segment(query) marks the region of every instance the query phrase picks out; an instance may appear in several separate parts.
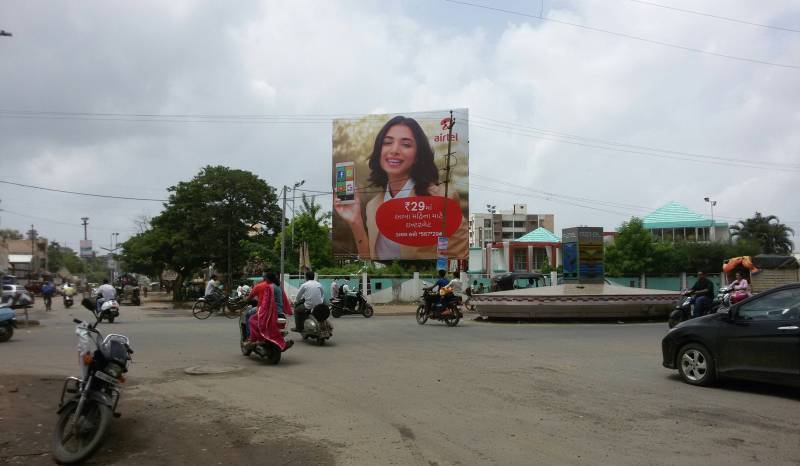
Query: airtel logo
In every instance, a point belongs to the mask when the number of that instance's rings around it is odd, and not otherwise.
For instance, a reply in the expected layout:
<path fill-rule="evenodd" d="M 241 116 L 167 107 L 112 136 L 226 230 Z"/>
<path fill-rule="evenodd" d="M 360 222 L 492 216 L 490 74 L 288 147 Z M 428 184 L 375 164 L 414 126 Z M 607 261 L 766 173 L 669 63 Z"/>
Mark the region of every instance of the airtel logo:
<path fill-rule="evenodd" d="M 448 130 L 450 125 L 451 119 L 452 118 L 447 117 L 443 119 L 442 119 L 440 123 L 442 130 Z"/>

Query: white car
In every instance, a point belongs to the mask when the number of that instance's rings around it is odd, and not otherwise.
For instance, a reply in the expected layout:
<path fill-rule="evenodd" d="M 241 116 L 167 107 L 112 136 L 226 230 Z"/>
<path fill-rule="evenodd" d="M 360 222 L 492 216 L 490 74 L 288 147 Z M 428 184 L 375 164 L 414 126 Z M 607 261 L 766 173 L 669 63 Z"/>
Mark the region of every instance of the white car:
<path fill-rule="evenodd" d="M 0 298 L 0 302 L 11 301 L 12 297 L 19 293 L 25 293 L 29 298 L 32 305 L 34 301 L 34 298 L 32 294 L 27 291 L 23 285 L 15 284 L 2 284 L 2 298 Z"/>

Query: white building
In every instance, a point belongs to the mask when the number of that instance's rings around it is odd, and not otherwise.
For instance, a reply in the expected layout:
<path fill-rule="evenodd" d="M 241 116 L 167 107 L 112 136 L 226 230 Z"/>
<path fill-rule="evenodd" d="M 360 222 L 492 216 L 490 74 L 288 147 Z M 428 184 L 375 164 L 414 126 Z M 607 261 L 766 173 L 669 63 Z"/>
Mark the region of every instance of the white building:
<path fill-rule="evenodd" d="M 518 239 L 524 235 L 541 227 L 545 228 L 550 231 L 554 231 L 554 214 L 528 214 L 527 204 L 514 204 L 511 210 L 503 210 L 493 213 L 474 213 L 469 216 L 469 229 L 470 247 L 477 247 L 481 248 L 491 243 L 498 243 Z"/>

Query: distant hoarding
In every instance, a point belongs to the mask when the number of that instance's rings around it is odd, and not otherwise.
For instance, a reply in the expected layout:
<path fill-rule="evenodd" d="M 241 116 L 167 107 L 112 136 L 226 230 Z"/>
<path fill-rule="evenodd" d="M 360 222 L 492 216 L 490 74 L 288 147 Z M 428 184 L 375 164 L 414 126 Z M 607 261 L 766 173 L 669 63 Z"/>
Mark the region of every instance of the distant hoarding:
<path fill-rule="evenodd" d="M 332 178 L 334 194 L 333 249 L 334 256 L 378 260 L 436 259 L 442 255 L 452 259 L 466 259 L 468 255 L 468 120 L 467 109 L 453 110 L 454 125 L 450 136 L 450 111 L 438 111 L 366 116 L 354 119 L 336 119 L 333 123 L 333 155 Z M 449 141 L 451 148 L 449 183 L 445 187 L 445 171 Z"/>
<path fill-rule="evenodd" d="M 80 256 L 84 258 L 92 257 L 93 255 L 92 244 L 92 240 L 80 240 Z"/>

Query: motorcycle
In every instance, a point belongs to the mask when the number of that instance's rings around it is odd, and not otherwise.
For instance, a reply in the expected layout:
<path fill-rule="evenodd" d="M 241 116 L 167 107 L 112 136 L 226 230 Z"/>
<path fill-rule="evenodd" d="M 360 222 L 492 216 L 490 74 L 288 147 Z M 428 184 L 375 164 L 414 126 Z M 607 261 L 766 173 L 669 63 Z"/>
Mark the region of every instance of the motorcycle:
<path fill-rule="evenodd" d="M 687 294 L 687 290 L 684 290 L 678 299 L 674 309 L 669 315 L 668 326 L 670 329 L 683 322 L 692 318 L 694 305 L 693 297 Z"/>
<path fill-rule="evenodd" d="M 193 317 L 202 320 L 206 319 L 216 312 L 220 312 L 226 317 L 232 319 L 232 318 L 241 317 L 243 309 L 247 307 L 247 303 L 246 296 L 242 297 L 234 297 L 228 298 L 220 292 L 214 292 L 212 295 L 201 297 L 197 299 L 192 308 Z"/>
<path fill-rule="evenodd" d="M 453 327 L 458 324 L 463 315 L 460 309 L 461 304 L 461 298 L 453 295 L 439 296 L 439 292 L 434 292 L 426 288 L 424 290 L 416 311 L 416 320 L 418 324 L 422 325 L 426 323 L 429 318 L 442 321 L 448 326 Z"/>
<path fill-rule="evenodd" d="M 81 303 L 84 307 L 92 312 L 100 323 L 104 318 L 110 323 L 114 322 L 115 318 L 119 316 L 119 303 L 113 299 L 103 301 L 99 310 L 98 311 L 96 303 L 99 298 L 84 298 Z"/>
<path fill-rule="evenodd" d="M 5 342 L 10 340 L 14 333 L 14 329 L 17 328 L 16 317 L 16 309 L 22 308 L 23 309 L 32 306 L 33 300 L 27 291 L 18 292 L 6 301 L 0 303 L 0 342 Z"/>
<path fill-rule="evenodd" d="M 272 365 L 276 364 L 280 362 L 282 353 L 290 348 L 293 344 L 293 340 L 287 340 L 285 346 L 282 348 L 279 343 L 271 340 L 260 341 L 254 346 L 248 343 L 248 325 L 247 318 L 249 315 L 249 311 L 255 308 L 254 303 L 248 303 L 239 316 L 240 344 L 241 353 L 245 356 L 249 356 L 254 353 Z M 283 337 L 287 336 L 289 332 L 285 329 L 287 321 L 283 315 L 279 315 L 277 322 Z"/>
<path fill-rule="evenodd" d="M 326 340 L 332 337 L 333 326 L 328 319 L 331 314 L 330 308 L 323 303 L 316 305 L 303 322 L 303 329 L 294 330 L 301 334 L 303 340 L 314 339 L 318 345 L 323 346 Z M 300 306 L 304 301 L 302 298 L 295 307 Z"/>
<path fill-rule="evenodd" d="M 330 308 L 331 314 L 334 318 L 338 318 L 343 315 L 352 314 L 360 314 L 367 318 L 373 317 L 374 311 L 373 307 L 365 298 L 360 287 L 359 287 L 356 292 L 355 296 L 347 296 L 344 292 L 340 292 L 339 297 L 331 299 L 331 304 Z"/>
<path fill-rule="evenodd" d="M 108 428 L 112 417 L 118 417 L 122 415 L 116 411 L 125 379 L 124 375 L 128 370 L 128 364 L 133 353 L 129 340 L 125 335 L 109 334 L 104 338 L 96 328 L 101 319 L 92 324 L 73 318 L 78 336 L 79 361 L 81 370 L 81 378 L 69 377 L 64 382 L 58 407 L 58 417 L 54 431 L 53 446 L 53 455 L 57 462 L 67 464 L 81 462 L 89 456 L 99 447 Z"/>

